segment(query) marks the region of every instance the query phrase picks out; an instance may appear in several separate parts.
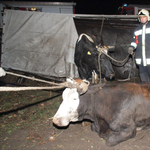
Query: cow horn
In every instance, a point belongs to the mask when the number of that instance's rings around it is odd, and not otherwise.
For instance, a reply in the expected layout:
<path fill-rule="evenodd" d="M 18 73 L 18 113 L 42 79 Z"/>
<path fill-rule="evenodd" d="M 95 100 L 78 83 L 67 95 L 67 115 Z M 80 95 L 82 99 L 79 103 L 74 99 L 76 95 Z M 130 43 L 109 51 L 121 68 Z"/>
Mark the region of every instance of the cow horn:
<path fill-rule="evenodd" d="M 77 79 L 79 78 L 75 79 L 74 79 L 70 77 L 65 80 L 67 80 L 66 85 L 67 87 L 72 88 L 77 88 L 77 90 L 79 94 L 84 94 L 88 89 L 88 85 L 89 87 L 90 82 L 84 79 L 85 80 Z"/>

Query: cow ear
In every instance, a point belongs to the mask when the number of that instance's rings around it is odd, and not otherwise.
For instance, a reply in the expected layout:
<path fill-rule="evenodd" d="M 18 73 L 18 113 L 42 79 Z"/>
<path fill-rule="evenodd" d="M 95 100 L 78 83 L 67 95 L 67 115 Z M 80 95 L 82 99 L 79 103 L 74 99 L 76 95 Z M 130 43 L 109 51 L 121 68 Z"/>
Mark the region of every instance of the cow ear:
<path fill-rule="evenodd" d="M 84 79 L 85 80 L 80 80 L 80 82 L 78 82 L 77 90 L 80 95 L 84 94 L 88 89 L 88 87 L 90 83 L 90 82 Z"/>
<path fill-rule="evenodd" d="M 80 95 L 84 94 L 87 90 L 86 90 L 82 88 L 78 87 L 77 90 L 77 91 Z"/>

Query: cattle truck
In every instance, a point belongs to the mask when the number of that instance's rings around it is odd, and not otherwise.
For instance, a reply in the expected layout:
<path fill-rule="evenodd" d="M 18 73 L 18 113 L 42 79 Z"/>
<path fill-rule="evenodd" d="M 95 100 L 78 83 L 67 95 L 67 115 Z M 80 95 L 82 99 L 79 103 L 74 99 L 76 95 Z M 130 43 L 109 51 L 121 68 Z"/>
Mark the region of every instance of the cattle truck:
<path fill-rule="evenodd" d="M 145 9 L 149 11 L 150 13 L 150 5 L 144 5 L 132 4 L 126 5 L 128 4 L 122 4 L 124 5 L 118 8 L 118 13 L 121 15 L 137 15 L 138 13 L 141 9 Z"/>

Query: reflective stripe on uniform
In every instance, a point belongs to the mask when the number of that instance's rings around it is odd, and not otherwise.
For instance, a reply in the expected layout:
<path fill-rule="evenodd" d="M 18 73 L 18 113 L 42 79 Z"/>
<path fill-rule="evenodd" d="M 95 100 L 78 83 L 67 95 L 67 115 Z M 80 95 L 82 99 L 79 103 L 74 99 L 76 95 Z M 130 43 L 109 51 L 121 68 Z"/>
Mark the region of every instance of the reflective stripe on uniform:
<path fill-rule="evenodd" d="M 129 46 L 133 46 L 136 50 L 137 44 L 135 42 L 131 42 L 131 45 Z"/>
<path fill-rule="evenodd" d="M 141 63 L 141 59 L 139 58 L 140 59 L 136 59 L 136 64 L 140 65 Z"/>
<path fill-rule="evenodd" d="M 148 65 L 150 65 L 150 59 L 146 59 Z"/>
<path fill-rule="evenodd" d="M 146 59 L 145 45 L 145 37 L 146 25 L 143 25 L 142 32 L 142 54 L 143 62 L 143 66 L 147 66 Z"/>
<path fill-rule="evenodd" d="M 138 35 L 136 36 L 142 35 L 142 30 L 141 29 L 133 33 L 136 35 Z M 150 28 L 146 28 L 146 33 L 145 31 L 146 34 L 150 33 Z"/>
<path fill-rule="evenodd" d="M 142 35 L 142 30 L 141 29 L 135 32 L 133 33 L 138 36 L 141 35 Z"/>
<path fill-rule="evenodd" d="M 136 59 L 136 64 L 140 65 L 141 63 L 141 59 L 139 58 L 140 59 Z M 150 58 L 148 59 L 146 59 L 147 65 L 150 65 Z"/>
<path fill-rule="evenodd" d="M 146 34 L 149 33 L 150 33 L 150 28 L 146 28 Z"/>

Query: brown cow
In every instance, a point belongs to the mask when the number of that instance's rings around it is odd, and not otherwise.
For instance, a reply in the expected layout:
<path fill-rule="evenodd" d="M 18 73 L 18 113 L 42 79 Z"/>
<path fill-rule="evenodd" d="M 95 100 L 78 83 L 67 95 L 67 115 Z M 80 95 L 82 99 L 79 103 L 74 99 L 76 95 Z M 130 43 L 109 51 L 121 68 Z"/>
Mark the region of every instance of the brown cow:
<path fill-rule="evenodd" d="M 63 93 L 63 101 L 53 119 L 54 123 L 59 126 L 67 126 L 71 122 L 82 121 L 80 120 L 88 119 L 92 121 L 91 127 L 92 131 L 98 132 L 99 136 L 105 139 L 108 146 L 112 146 L 116 145 L 121 142 L 122 142 L 131 138 L 136 135 L 136 130 L 138 127 L 143 128 L 150 125 L 150 84 L 142 84 L 142 85 L 134 83 L 124 83 L 116 85 L 109 86 L 107 85 L 102 87 L 99 85 L 93 86 L 89 86 L 88 91 L 80 96 L 76 88 L 66 88 Z"/>

